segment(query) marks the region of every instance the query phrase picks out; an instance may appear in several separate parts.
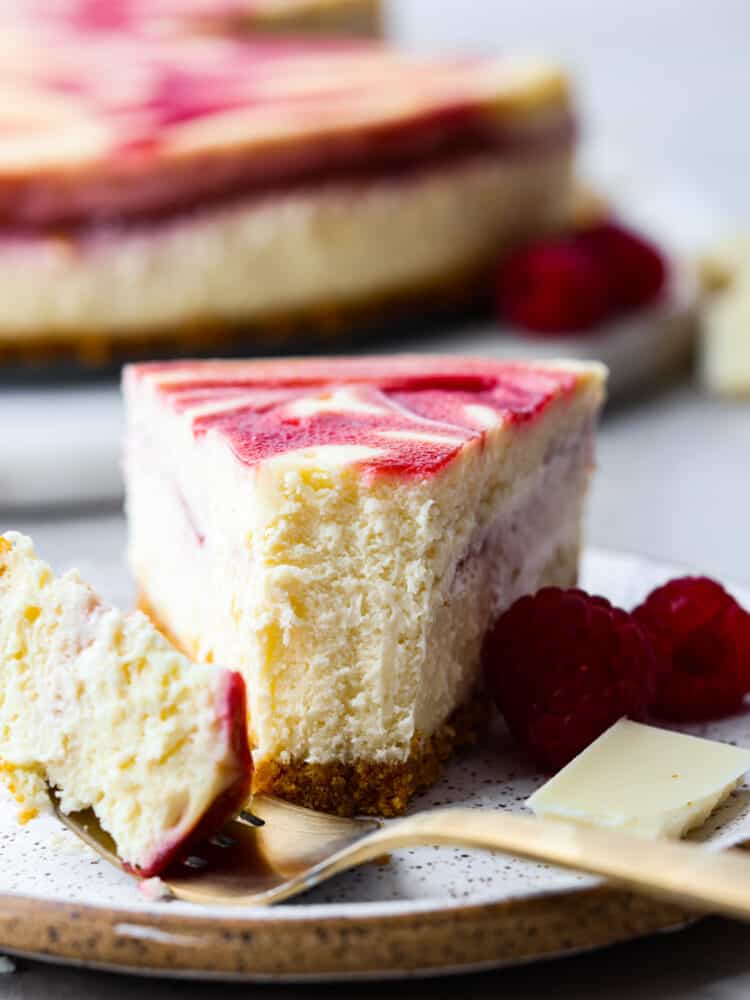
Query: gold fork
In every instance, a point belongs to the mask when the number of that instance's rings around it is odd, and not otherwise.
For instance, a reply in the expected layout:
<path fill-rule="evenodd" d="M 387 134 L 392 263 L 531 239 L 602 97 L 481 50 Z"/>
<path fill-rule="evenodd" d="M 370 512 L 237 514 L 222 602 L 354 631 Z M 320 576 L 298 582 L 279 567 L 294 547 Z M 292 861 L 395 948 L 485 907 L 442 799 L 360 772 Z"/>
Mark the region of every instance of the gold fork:
<path fill-rule="evenodd" d="M 308 810 L 271 797 L 254 797 L 251 812 L 245 811 L 198 852 L 172 867 L 162 878 L 175 898 L 201 904 L 254 906 L 274 903 L 293 897 L 345 871 L 402 848 L 431 845 L 483 848 L 606 877 L 609 881 L 640 894 L 676 903 L 695 911 L 722 914 L 750 921 L 750 855 L 738 849 L 715 851 L 696 844 L 646 840 L 617 832 L 486 809 L 446 808 L 419 813 L 382 824 L 374 820 L 346 819 Z M 52 794 L 53 805 L 61 821 L 107 861 L 122 868 L 113 843 L 91 812 L 64 815 Z"/>

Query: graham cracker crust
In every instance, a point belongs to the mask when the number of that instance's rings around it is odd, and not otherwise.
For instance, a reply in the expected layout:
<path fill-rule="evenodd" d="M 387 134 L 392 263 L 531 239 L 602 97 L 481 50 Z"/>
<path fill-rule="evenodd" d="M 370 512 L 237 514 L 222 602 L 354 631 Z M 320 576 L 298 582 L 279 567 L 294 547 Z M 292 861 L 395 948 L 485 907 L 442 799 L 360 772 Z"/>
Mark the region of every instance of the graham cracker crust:
<path fill-rule="evenodd" d="M 252 794 L 271 794 L 304 807 L 342 816 L 362 814 L 390 817 L 403 813 L 412 797 L 436 782 L 445 762 L 456 749 L 476 743 L 479 735 L 493 714 L 491 699 L 480 691 L 461 706 L 433 733 L 426 737 L 414 736 L 409 757 L 402 762 L 384 763 L 360 759 L 350 763 L 338 762 L 312 763 L 296 760 L 284 764 L 276 760 L 264 760 L 256 766 L 252 781 Z M 137 600 L 137 608 L 147 615 L 167 639 L 180 649 L 181 644 L 160 621 L 141 590 Z"/>
<path fill-rule="evenodd" d="M 271 794 L 305 807 L 342 816 L 362 814 L 390 817 L 403 813 L 412 797 L 436 782 L 445 762 L 456 749 L 475 743 L 479 733 L 490 717 L 490 700 L 478 694 L 455 710 L 442 726 L 427 738 L 413 737 L 411 754 L 404 762 L 382 763 L 360 759 L 352 763 L 330 762 L 315 764 L 299 761 L 283 764 L 273 760 L 260 762 L 253 776 L 253 794 Z"/>

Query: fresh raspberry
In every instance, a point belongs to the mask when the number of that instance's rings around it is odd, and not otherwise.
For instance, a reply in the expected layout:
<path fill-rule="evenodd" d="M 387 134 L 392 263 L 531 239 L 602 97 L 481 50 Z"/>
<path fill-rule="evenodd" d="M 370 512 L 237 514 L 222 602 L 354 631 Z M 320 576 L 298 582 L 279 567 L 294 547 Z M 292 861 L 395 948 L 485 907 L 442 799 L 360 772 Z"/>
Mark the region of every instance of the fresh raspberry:
<path fill-rule="evenodd" d="M 589 595 L 578 589 L 544 588 L 535 595 L 522 597 L 500 617 L 488 634 L 483 651 L 483 663 L 488 683 L 513 734 L 542 768 L 553 772 L 563 766 L 622 716 L 643 719 L 653 696 L 656 664 L 652 644 L 630 614 L 611 605 L 606 599 Z"/>
<path fill-rule="evenodd" d="M 653 591 L 633 613 L 636 619 L 652 636 L 659 662 L 659 668 L 653 712 L 661 718 L 681 721 L 706 719 L 728 715 L 742 709 L 744 696 L 750 691 L 750 616 L 720 584 L 706 577 L 685 577 L 675 579 Z"/>
<path fill-rule="evenodd" d="M 496 302 L 500 317 L 514 325 L 537 333 L 554 334 L 577 332 L 593 329 L 607 318 L 610 308 L 610 291 L 606 273 L 594 255 L 565 237 L 538 242 L 521 249 L 507 257 L 499 271 L 496 290 Z"/>
<path fill-rule="evenodd" d="M 664 259 L 655 246 L 641 236 L 614 221 L 607 221 L 558 237 L 542 239 L 511 254 L 501 265 L 497 281 L 496 298 L 500 318 L 527 330 L 544 334 L 560 334 L 592 330 L 609 318 L 652 303 L 661 293 L 667 280 L 667 267 Z"/>
<path fill-rule="evenodd" d="M 624 311 L 646 306 L 656 300 L 664 288 L 667 276 L 667 267 L 664 259 L 655 246 L 643 237 L 612 220 L 580 231 L 575 238 L 577 245 L 586 253 L 591 255 L 603 267 L 609 283 L 611 303 L 615 310 Z"/>

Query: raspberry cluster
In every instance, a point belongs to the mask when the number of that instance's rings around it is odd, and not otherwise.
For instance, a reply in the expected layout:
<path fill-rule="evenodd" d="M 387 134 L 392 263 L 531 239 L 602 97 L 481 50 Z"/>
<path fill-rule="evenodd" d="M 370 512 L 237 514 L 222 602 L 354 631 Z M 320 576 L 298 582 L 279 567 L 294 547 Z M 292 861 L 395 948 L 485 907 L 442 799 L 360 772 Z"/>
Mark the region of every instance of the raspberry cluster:
<path fill-rule="evenodd" d="M 750 616 L 721 585 L 705 577 L 682 577 L 657 588 L 631 614 L 603 599 L 576 589 L 543 588 L 534 596 L 523 597 L 499 618 L 486 638 L 483 653 L 484 669 L 490 687 L 511 731 L 539 766 L 551 772 L 561 768 L 623 715 L 639 720 L 651 714 L 663 719 L 686 721 L 722 716 L 740 710 L 750 689 Z"/>
<path fill-rule="evenodd" d="M 519 249 L 506 258 L 500 267 L 496 287 L 496 301 L 500 318 L 514 325 L 539 334 L 551 335 L 591 331 L 604 322 L 650 304 L 661 295 L 667 276 L 667 267 L 664 259 L 653 244 L 615 221 L 606 221 L 587 228 L 540 240 Z"/>
<path fill-rule="evenodd" d="M 688 577 L 674 580 L 655 590 L 633 613 L 635 620 L 651 637 L 657 652 L 659 672 L 652 712 L 659 717 L 679 721 L 699 720 L 724 716 L 739 711 L 750 688 L 750 616 L 720 584 L 705 577 Z"/>

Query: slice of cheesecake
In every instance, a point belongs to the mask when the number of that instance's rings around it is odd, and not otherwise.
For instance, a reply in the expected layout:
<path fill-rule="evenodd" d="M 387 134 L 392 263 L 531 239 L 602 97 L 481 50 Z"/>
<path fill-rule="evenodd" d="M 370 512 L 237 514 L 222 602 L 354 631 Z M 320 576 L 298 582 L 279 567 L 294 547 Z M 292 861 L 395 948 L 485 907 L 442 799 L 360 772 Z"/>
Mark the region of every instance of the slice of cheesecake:
<path fill-rule="evenodd" d="M 170 637 L 196 659 L 232 664 L 246 678 L 255 787 L 325 811 L 398 813 L 415 790 L 433 781 L 451 747 L 469 738 L 484 700 L 479 686 L 479 653 L 488 625 L 517 597 L 545 585 L 571 586 L 576 581 L 583 504 L 593 460 L 594 427 L 602 396 L 603 370 L 596 365 L 499 363 L 486 360 L 405 357 L 147 364 L 127 369 L 124 381 L 128 418 L 125 461 L 130 538 L 129 554 L 144 608 Z"/>
<path fill-rule="evenodd" d="M 553 65 L 526 58 L 425 58 L 371 43 L 326 39 L 248 39 L 89 31 L 53 22 L 21 39 L 0 35 L 0 357 L 74 351 L 93 361 L 107 359 L 112 351 L 199 351 L 226 343 L 277 345 L 305 330 L 312 335 L 345 327 L 354 316 L 371 325 L 422 304 L 471 299 L 506 246 L 559 222 L 568 208 L 574 129 L 566 77 Z"/>
<path fill-rule="evenodd" d="M 140 613 L 127 616 L 104 604 L 75 572 L 55 579 L 47 565 L 36 557 L 29 538 L 12 532 L 0 537 L 0 769 L 29 817 L 35 812 L 35 797 L 46 794 L 46 785 L 55 789 L 64 812 L 92 808 L 116 844 L 119 856 L 134 872 L 151 877 L 188 852 L 191 844 L 215 833 L 241 807 L 249 792 L 251 768 L 247 739 L 244 683 L 238 673 L 192 663 L 175 650 Z"/>

